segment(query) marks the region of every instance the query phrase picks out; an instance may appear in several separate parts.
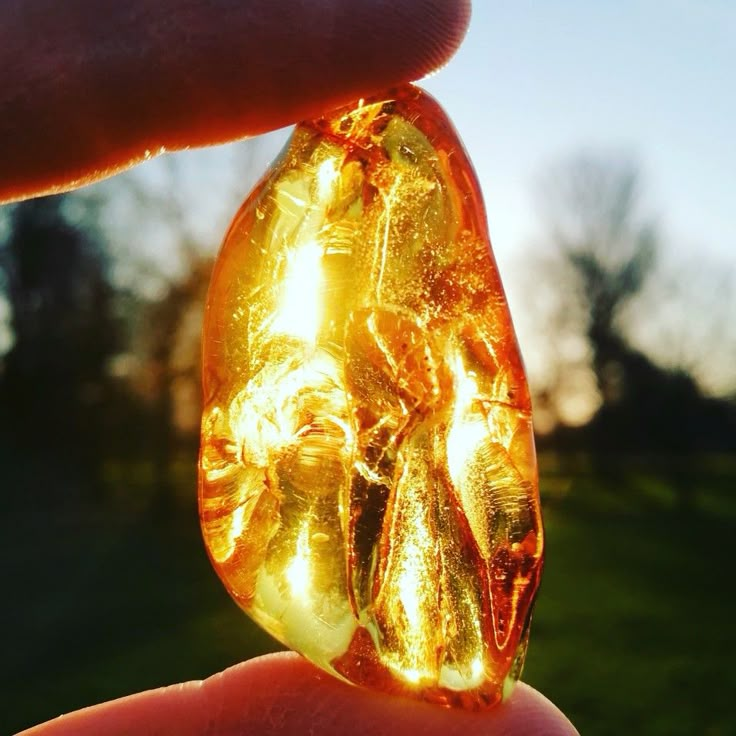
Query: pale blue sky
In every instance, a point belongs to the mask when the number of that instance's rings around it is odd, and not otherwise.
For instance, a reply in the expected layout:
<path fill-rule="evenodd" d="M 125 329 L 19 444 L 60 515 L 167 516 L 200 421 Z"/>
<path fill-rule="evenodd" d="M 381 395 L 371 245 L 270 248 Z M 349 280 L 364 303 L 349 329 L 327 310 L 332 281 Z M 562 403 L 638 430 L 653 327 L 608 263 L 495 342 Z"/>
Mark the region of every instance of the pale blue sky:
<path fill-rule="evenodd" d="M 532 379 L 542 380 L 549 358 L 539 320 L 541 295 L 530 293 L 524 265 L 544 247 L 537 183 L 544 169 L 582 150 L 631 157 L 641 165 L 645 212 L 657 219 L 662 236 L 661 265 L 683 283 L 674 287 L 681 303 L 665 303 L 660 292 L 635 305 L 630 336 L 642 349 L 665 363 L 681 367 L 680 354 L 696 356 L 685 362 L 708 390 L 734 391 L 736 344 L 731 314 L 736 317 L 736 117 L 736 0 L 594 0 L 476 2 L 468 38 L 448 66 L 422 83 L 443 105 L 459 130 L 476 168 L 485 197 L 492 240 Z M 699 294 L 698 283 L 713 289 L 712 273 L 722 278 L 730 292 Z M 553 290 L 536 263 L 531 268 L 538 286 Z M 579 409 L 584 419 L 594 407 L 592 400 Z"/>
<path fill-rule="evenodd" d="M 645 186 L 652 208 L 660 217 L 671 247 L 709 251 L 736 262 L 736 4 L 735 0 L 653 0 L 533 2 L 529 0 L 505 3 L 475 1 L 472 24 L 466 42 L 447 67 L 424 83 L 450 113 L 474 161 L 485 194 L 494 245 L 500 260 L 534 233 L 534 179 L 545 165 L 582 147 L 618 151 L 635 156 L 642 163 Z"/>

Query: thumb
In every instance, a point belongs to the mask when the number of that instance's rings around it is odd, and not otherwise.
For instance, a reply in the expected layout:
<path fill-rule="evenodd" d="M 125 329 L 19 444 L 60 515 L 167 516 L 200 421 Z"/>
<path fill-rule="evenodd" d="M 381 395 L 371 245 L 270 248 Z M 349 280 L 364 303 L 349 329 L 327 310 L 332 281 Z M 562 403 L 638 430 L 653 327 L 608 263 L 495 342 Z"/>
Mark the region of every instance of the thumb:
<path fill-rule="evenodd" d="M 168 734 L 179 736 L 289 736 L 300 733 L 318 733 L 322 736 L 345 734 L 352 736 L 372 736 L 400 733 L 434 736 L 574 736 L 578 733 L 561 712 L 538 692 L 520 683 L 509 700 L 497 708 L 481 713 L 445 709 L 421 702 L 387 696 L 347 685 L 321 672 L 294 653 L 280 653 L 257 658 L 231 668 L 204 681 L 192 682 L 146 692 L 72 713 L 23 732 L 22 736 L 160 736 Z"/>

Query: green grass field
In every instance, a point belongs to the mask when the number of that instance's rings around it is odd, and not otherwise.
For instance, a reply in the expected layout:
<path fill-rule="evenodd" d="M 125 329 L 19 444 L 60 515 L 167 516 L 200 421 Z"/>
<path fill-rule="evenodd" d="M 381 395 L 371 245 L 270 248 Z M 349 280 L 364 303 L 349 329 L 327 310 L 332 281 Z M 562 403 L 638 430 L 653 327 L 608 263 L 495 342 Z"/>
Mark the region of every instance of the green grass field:
<path fill-rule="evenodd" d="M 554 461 L 543 462 L 542 487 L 552 499 L 546 507 L 547 564 L 534 619 L 525 679 L 548 695 L 569 715 L 582 734 L 736 735 L 736 716 L 732 712 L 736 680 L 729 661 L 736 649 L 736 597 L 732 590 L 732 541 L 736 536 L 736 469 L 731 458 L 706 464 L 698 475 L 697 511 L 676 511 L 662 478 L 636 470 L 618 497 L 581 470 L 564 471 Z M 276 647 L 232 603 L 205 559 L 193 505 L 174 521 L 154 525 L 145 513 L 106 512 L 0 517 L 5 562 L 2 567 L 2 664 L 0 688 L 0 733 L 9 733 L 75 708 L 150 687 L 201 677 Z"/>

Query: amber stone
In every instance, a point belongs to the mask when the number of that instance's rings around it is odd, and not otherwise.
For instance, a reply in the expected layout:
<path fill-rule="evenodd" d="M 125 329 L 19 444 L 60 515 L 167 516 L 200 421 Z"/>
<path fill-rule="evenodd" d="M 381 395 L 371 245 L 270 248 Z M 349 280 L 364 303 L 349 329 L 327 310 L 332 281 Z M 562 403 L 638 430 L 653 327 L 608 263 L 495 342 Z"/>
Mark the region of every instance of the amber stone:
<path fill-rule="evenodd" d="M 215 568 L 237 603 L 268 632 L 324 669 L 352 683 L 450 705 L 483 709 L 500 701 L 520 673 L 542 561 L 542 535 L 529 393 L 506 301 L 488 237 L 484 208 L 475 174 L 454 129 L 438 104 L 418 88 L 407 86 L 298 125 L 285 150 L 236 215 L 215 266 L 206 309 L 203 364 L 205 404 L 200 461 L 199 502 L 204 539 Z"/>

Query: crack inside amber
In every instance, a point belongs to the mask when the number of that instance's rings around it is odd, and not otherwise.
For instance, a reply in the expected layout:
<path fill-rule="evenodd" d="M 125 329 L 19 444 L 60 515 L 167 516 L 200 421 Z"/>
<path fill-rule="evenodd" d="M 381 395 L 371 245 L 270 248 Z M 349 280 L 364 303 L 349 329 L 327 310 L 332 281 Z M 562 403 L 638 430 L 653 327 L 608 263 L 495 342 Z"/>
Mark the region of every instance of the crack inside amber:
<path fill-rule="evenodd" d="M 204 336 L 204 410 L 200 467 L 200 510 L 205 542 L 216 570 L 239 605 L 272 635 L 325 669 L 353 683 L 451 705 L 478 708 L 496 704 L 519 675 L 524 656 L 530 611 L 541 571 L 542 537 L 529 395 L 508 309 L 488 238 L 483 205 L 475 175 L 455 131 L 438 105 L 418 88 L 406 87 L 298 126 L 284 152 L 236 215 L 217 262 L 208 298 Z"/>

